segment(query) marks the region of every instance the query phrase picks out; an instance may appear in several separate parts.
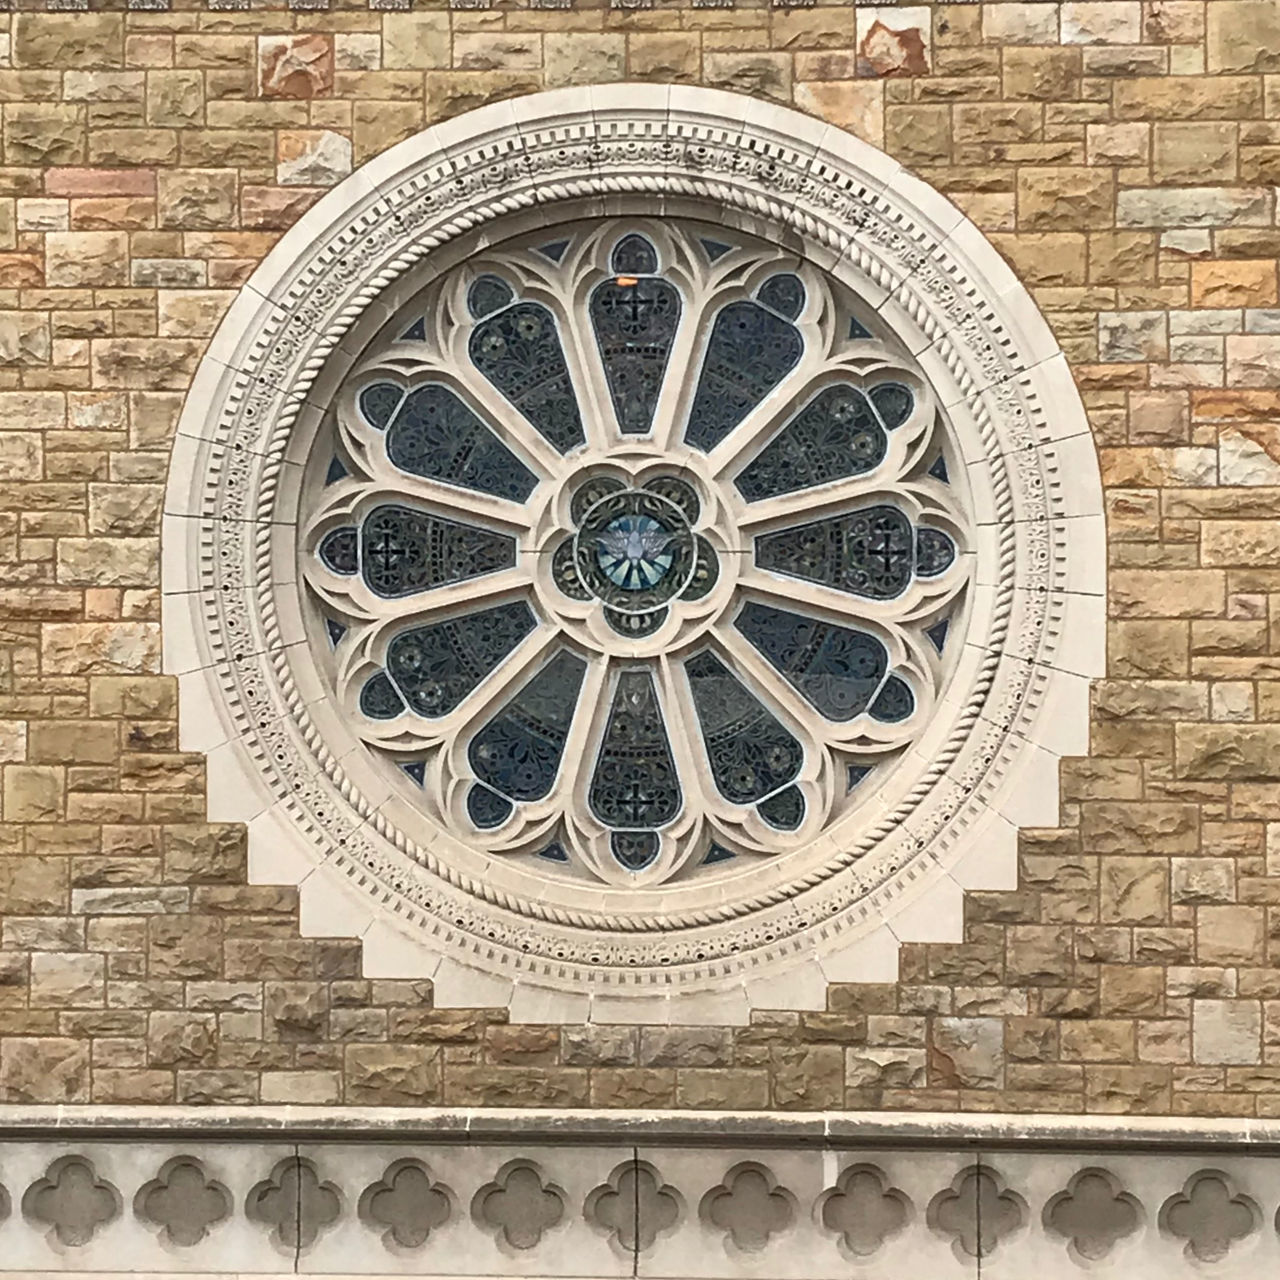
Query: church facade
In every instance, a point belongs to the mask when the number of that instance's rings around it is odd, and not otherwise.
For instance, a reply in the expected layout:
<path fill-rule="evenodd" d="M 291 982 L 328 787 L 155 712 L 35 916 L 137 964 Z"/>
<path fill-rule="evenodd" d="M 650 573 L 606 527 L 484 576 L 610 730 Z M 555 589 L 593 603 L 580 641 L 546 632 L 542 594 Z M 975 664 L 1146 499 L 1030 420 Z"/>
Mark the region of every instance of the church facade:
<path fill-rule="evenodd" d="M 1280 664 L 1280 281 L 1280 9 L 1270 0 L 1082 0 L 916 5 L 750 0 L 141 0 L 121 6 L 53 2 L 0 15 L 0 637 L 0 1273 L 814 1277 L 858 1273 L 1253 1275 L 1280 1257 Z"/>

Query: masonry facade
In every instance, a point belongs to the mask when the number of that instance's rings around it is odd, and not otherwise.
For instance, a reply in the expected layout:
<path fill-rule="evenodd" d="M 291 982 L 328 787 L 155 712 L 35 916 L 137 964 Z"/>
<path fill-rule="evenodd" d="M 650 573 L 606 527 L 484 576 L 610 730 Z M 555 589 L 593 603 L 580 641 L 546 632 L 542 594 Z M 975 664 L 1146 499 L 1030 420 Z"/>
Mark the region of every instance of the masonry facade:
<path fill-rule="evenodd" d="M 712 8 L 659 3 L 655 7 L 323 9 L 20 12 L 5 16 L 0 194 L 0 489 L 4 673 L 0 831 L 0 1095 L 7 1103 L 313 1104 L 1073 1112 L 1244 1117 L 1274 1115 L 1280 1095 L 1280 987 L 1273 953 L 1280 935 L 1280 709 L 1273 614 L 1280 557 L 1280 307 L 1276 273 L 1280 147 L 1280 11 L 1268 0 Z M 1086 404 L 1107 495 L 1107 677 L 1094 683 L 1089 754 L 1063 764 L 1060 824 L 1021 832 L 1018 888 L 967 895 L 963 941 L 904 945 L 896 982 L 832 984 L 824 1012 L 755 1011 L 745 1027 L 518 1023 L 500 1009 L 435 1008 L 431 981 L 365 978 L 358 941 L 303 936 L 295 890 L 250 883 L 244 828 L 207 820 L 205 758 L 178 750 L 176 681 L 164 673 L 159 532 L 171 444 L 190 379 L 223 313 L 284 230 L 356 167 L 433 123 L 487 103 L 540 90 L 627 80 L 708 85 L 794 106 L 883 149 L 959 206 L 1005 257 L 1053 327 Z"/>

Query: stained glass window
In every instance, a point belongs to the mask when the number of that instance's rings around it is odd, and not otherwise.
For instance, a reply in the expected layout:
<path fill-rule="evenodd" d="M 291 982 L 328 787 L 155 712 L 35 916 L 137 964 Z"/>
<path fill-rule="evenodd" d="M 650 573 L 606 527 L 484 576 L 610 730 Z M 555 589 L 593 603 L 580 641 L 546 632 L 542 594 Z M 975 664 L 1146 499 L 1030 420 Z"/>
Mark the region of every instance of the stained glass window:
<path fill-rule="evenodd" d="M 645 218 L 581 224 L 486 250 L 412 299 L 373 352 L 319 456 L 301 562 L 338 696 L 371 757 L 459 840 L 554 875 L 635 887 L 738 873 L 757 857 L 785 857 L 863 803 L 919 734 L 947 676 L 968 593 L 970 537 L 964 486 L 945 417 L 913 360 L 848 318 L 865 304 L 821 271 L 729 229 Z"/>

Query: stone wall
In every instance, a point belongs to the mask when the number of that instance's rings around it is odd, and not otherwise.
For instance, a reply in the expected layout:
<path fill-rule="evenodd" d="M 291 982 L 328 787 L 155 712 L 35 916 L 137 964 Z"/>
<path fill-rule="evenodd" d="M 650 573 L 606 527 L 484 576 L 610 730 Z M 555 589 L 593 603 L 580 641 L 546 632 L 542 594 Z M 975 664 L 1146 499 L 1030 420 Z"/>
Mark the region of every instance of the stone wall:
<path fill-rule="evenodd" d="M 12 1102 L 220 1102 L 1034 1110 L 1273 1115 L 1280 1107 L 1280 703 L 1280 354 L 1275 183 L 1280 182 L 1280 8 L 1271 0 L 1112 0 L 912 6 L 615 6 L 371 9 L 359 5 L 217 11 L 179 2 L 174 10 L 0 14 L 4 168 L 0 170 L 0 672 L 0 1100 Z M 294 891 L 246 886 L 243 832 L 205 822 L 203 760 L 178 752 L 174 682 L 160 674 L 158 525 L 170 438 L 188 380 L 224 308 L 284 228 L 357 164 L 440 117 L 537 88 L 629 78 L 704 83 L 786 100 L 882 146 L 959 204 L 1007 256 L 1056 329 L 1089 408 L 1109 495 L 1109 677 L 1095 689 L 1092 755 L 1064 769 L 1062 826 L 1025 832 L 1017 891 L 970 895 L 964 944 L 904 947 L 898 986 L 833 986 L 825 1013 L 759 1015 L 744 1029 L 509 1026 L 503 1014 L 433 1008 L 430 983 L 362 980 L 358 944 L 300 938 Z"/>

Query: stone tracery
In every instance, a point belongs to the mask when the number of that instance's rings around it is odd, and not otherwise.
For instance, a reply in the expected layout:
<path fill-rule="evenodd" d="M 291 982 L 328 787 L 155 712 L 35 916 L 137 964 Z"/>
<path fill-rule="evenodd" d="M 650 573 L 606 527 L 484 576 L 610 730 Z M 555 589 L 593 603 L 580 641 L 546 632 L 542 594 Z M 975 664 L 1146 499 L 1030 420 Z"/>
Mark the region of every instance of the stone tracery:
<path fill-rule="evenodd" d="M 573 226 L 555 254 L 530 238 L 487 251 L 416 298 L 361 361 L 310 464 L 319 482 L 305 519 L 301 564 L 334 651 L 334 688 L 365 742 L 409 783 L 423 808 L 462 839 L 618 885 L 659 883 L 810 840 L 853 803 L 842 780 L 887 765 L 919 732 L 949 670 L 943 627 L 962 617 L 969 572 L 965 501 L 944 470 L 955 447 L 925 379 L 891 339 L 868 339 L 858 300 L 818 270 L 749 235 L 710 241 L 701 223 L 620 218 Z"/>

